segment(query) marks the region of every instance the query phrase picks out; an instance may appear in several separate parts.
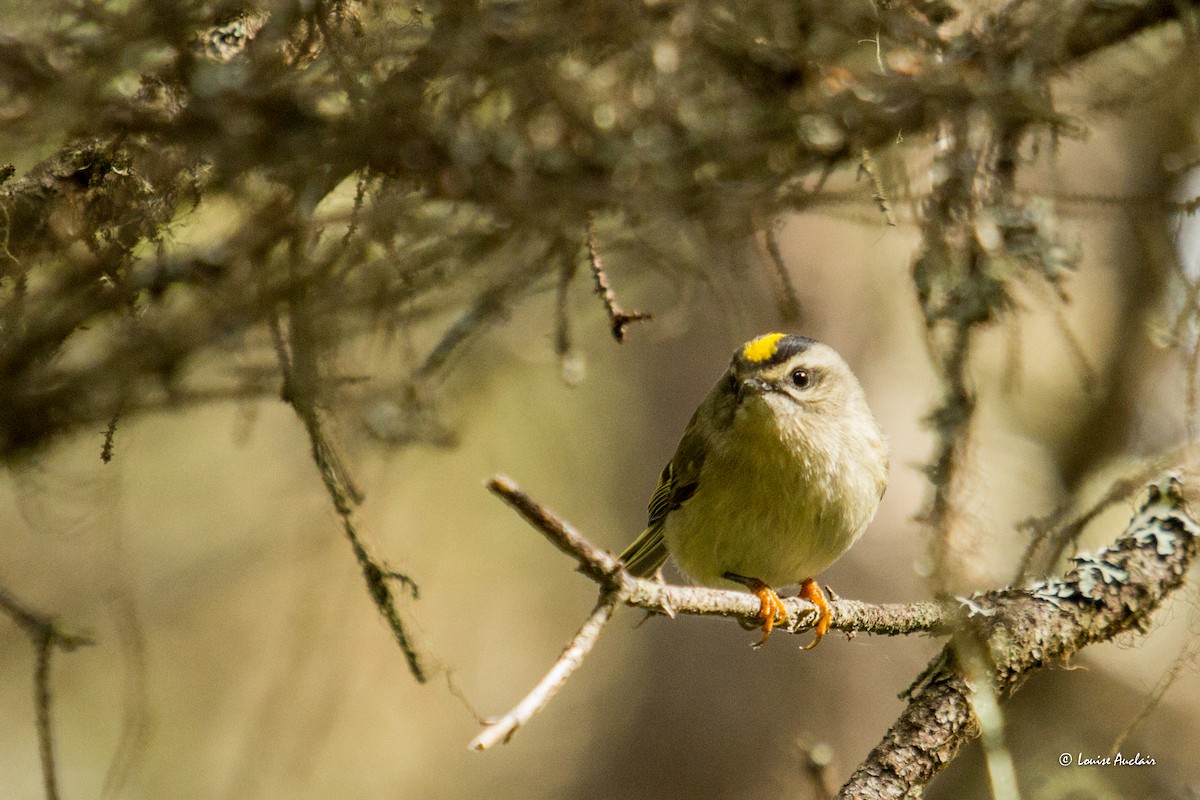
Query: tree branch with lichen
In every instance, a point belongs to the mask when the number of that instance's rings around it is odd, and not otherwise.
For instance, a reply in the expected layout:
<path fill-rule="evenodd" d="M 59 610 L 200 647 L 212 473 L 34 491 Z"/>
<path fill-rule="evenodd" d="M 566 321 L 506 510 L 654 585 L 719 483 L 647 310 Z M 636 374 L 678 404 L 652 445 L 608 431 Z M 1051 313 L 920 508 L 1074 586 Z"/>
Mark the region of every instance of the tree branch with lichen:
<path fill-rule="evenodd" d="M 1012 694 L 1037 670 L 1064 664 L 1086 646 L 1110 640 L 1127 630 L 1148 630 L 1152 613 L 1183 583 L 1196 557 L 1200 527 L 1185 509 L 1178 481 L 1172 476 L 1150 485 L 1148 498 L 1120 538 L 1106 549 L 1074 558 L 1075 567 L 1060 578 L 1037 583 L 1027 588 L 1009 588 L 972 597 L 963 629 L 955 638 L 972 637 L 983 643 L 994 689 L 1001 698 Z M 897 798 L 914 796 L 954 758 L 962 745 L 979 735 L 979 725 L 971 706 L 975 691 L 966 678 L 953 639 L 908 693 L 909 705 L 839 793 L 838 798 Z"/>
<path fill-rule="evenodd" d="M 1150 485 L 1148 498 L 1117 542 L 1095 554 L 1076 556 L 1074 568 L 1061 577 L 1024 587 L 1000 589 L 961 599 L 963 610 L 928 602 L 899 605 L 877 605 L 833 599 L 833 629 L 890 635 L 951 633 L 954 637 L 908 692 L 909 704 L 899 719 L 838 794 L 841 798 L 909 796 L 923 788 L 980 729 L 974 705 L 976 693 L 961 662 L 978 641 L 985 646 L 983 662 L 999 699 L 1009 696 L 1035 671 L 1063 663 L 1087 645 L 1110 640 L 1123 631 L 1148 628 L 1151 614 L 1183 581 L 1196 556 L 1200 527 L 1185 510 L 1177 478 L 1170 476 Z M 622 604 L 673 617 L 682 614 L 756 620 L 758 600 L 747 593 L 691 586 L 675 586 L 629 576 L 617 558 L 591 543 L 573 527 L 522 491 L 510 478 L 498 474 L 487 485 L 560 550 L 578 562 L 578 570 L 601 587 L 597 605 L 545 677 L 511 712 L 488 723 L 470 745 L 480 751 L 507 741 L 545 707 L 594 646 L 616 607 Z M 817 610 L 805 600 L 787 598 L 788 622 L 776 630 L 798 633 L 809 629 Z"/>

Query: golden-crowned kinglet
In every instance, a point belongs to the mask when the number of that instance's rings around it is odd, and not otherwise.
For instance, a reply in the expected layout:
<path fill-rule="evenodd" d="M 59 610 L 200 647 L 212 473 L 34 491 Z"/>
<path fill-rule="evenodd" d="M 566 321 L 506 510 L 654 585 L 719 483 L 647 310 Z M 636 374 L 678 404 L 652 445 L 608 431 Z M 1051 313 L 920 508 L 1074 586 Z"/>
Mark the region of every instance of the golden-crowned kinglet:
<path fill-rule="evenodd" d="M 758 644 L 765 642 L 773 626 L 787 620 L 786 611 L 772 587 L 800 583 L 802 596 L 815 604 L 820 611 L 814 639 L 805 649 L 815 646 L 829 630 L 831 608 L 813 578 L 839 558 L 857 540 L 874 517 L 888 479 L 888 447 L 857 380 L 841 356 L 829 346 L 802 336 L 771 333 L 748 342 L 734 354 L 730 367 L 696 410 L 650 501 L 648 527 L 620 556 L 628 571 L 641 577 L 656 573 L 670 554 L 683 572 L 697 583 L 721 587 L 730 581 L 744 585 L 759 597 L 763 636 Z"/>

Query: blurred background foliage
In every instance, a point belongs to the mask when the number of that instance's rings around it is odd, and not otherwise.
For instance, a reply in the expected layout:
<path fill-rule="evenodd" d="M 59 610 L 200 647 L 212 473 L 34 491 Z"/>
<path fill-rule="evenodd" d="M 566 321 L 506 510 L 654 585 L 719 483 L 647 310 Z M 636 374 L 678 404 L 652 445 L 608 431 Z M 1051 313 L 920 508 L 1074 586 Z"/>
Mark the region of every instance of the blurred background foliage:
<path fill-rule="evenodd" d="M 482 756 L 465 751 L 479 715 L 500 713 L 537 680 L 592 604 L 592 588 L 480 485 L 503 470 L 601 544 L 618 551 L 644 524 L 644 505 L 690 414 L 742 340 L 781 326 L 830 342 L 851 361 L 894 447 L 891 486 L 869 535 L 824 577 L 843 596 L 888 603 L 1009 584 L 1034 533 L 1019 521 L 1088 505 L 1112 483 L 1193 434 L 1196 338 L 1196 17 L 1189 3 L 693 2 L 201 2 L 72 0 L 40 7 L 4 0 L 0 53 L 0 301 L 0 453 L 10 466 L 0 490 L 0 587 L 95 644 L 54 659 L 52 712 L 63 797 L 818 797 L 804 753 L 833 754 L 825 779 L 838 786 L 896 717 L 902 691 L 940 645 L 929 638 L 831 640 L 811 655 L 775 638 L 760 652 L 737 626 L 694 620 L 646 622 L 625 611 L 563 694 L 507 747 Z M 1037 675 L 1007 707 L 1008 736 L 1027 797 L 1186 797 L 1200 785 L 1200 686 L 1195 671 L 1196 589 L 1175 596 L 1150 635 L 1087 651 L 1082 670 Z M 311 455 L 313 419 L 365 501 L 352 512 L 369 551 L 419 584 L 420 599 L 394 593 L 432 680 L 418 684 L 372 604 Z M 41 797 L 30 650 L 19 627 L 0 627 L 0 794 Z M 949 586 L 932 586 L 927 472 L 947 430 L 957 444 Z M 1131 509 L 1118 502 L 1072 542 L 1034 552 L 1028 574 L 1056 571 L 1067 553 L 1111 541 Z M 653 312 L 616 345 L 587 260 L 587 220 L 620 308 Z M 970 336 L 962 379 L 973 395 L 961 428 L 944 413 L 950 376 L 944 330 Z M 933 797 L 987 797 L 981 759 L 972 749 L 930 788 Z M 1102 755 L 1124 734 L 1123 749 L 1155 757 L 1152 769 L 1061 769 L 1059 753 Z"/>

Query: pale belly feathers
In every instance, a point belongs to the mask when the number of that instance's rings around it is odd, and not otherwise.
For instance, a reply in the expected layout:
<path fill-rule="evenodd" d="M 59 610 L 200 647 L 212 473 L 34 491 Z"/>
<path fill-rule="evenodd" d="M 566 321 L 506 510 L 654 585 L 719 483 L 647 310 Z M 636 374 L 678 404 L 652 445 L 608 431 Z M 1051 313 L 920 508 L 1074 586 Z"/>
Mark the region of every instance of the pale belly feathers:
<path fill-rule="evenodd" d="M 852 439 L 837 434 L 825 439 L 817 456 L 801 459 L 781 442 L 770 418 L 756 414 L 738 420 L 741 431 L 718 442 L 711 442 L 700 475 L 700 488 L 693 497 L 669 515 L 664 529 L 668 547 L 679 567 L 697 584 L 731 586 L 721 575 L 730 572 L 775 586 L 795 584 L 817 575 L 840 557 L 859 538 L 875 514 L 886 478 L 865 467 L 864 449 L 883 447 L 882 440 Z M 735 487 L 736 491 L 710 491 L 714 486 Z"/>

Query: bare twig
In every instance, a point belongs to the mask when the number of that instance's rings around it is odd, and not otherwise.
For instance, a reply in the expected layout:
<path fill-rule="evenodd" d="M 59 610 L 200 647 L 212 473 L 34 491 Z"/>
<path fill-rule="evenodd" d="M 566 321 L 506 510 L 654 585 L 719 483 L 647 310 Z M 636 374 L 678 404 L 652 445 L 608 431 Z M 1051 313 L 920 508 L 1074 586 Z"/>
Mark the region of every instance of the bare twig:
<path fill-rule="evenodd" d="M 896 219 L 879 173 L 878 167 L 869 149 L 863 148 L 861 152 L 859 166 L 860 174 L 865 174 L 869 180 L 873 193 L 872 199 L 883 216 L 887 225 L 893 227 L 897 225 Z"/>
<path fill-rule="evenodd" d="M 582 536 L 575 528 L 526 494 L 507 476 L 497 475 L 488 482 L 488 488 L 511 506 L 556 547 L 579 562 L 579 571 L 600 585 L 600 596 L 596 607 L 546 676 L 512 711 L 490 724 L 470 745 L 479 751 L 503 742 L 544 707 L 586 657 L 617 605 L 624 604 L 671 616 L 679 614 L 732 617 L 744 620 L 758 619 L 760 601 L 750 593 L 691 586 L 673 586 L 634 577 L 624 570 L 620 561 Z M 940 605 L 929 603 L 876 606 L 838 599 L 832 601 L 832 628 L 889 635 L 949 632 L 952 616 Z M 816 621 L 816 608 L 810 603 L 795 597 L 783 600 L 789 622 L 775 629 L 798 633 L 810 628 Z"/>
<path fill-rule="evenodd" d="M 101 459 L 103 463 L 107 464 L 111 462 L 114 450 L 114 441 L 116 432 L 120 417 L 119 412 L 113 414 L 109 421 L 105 431 L 101 452 Z"/>
<path fill-rule="evenodd" d="M 773 221 L 764 226 L 764 238 L 772 280 L 776 293 L 780 317 L 782 321 L 789 323 L 797 322 L 801 315 L 800 304 L 795 286 L 787 269 L 779 243 L 775 222 Z"/>
<path fill-rule="evenodd" d="M 618 305 L 615 293 L 609 284 L 595 241 L 595 218 L 594 213 L 589 212 L 586 224 L 586 246 L 588 258 L 594 279 L 596 292 L 603 301 L 611 323 L 612 336 L 619 343 L 624 343 L 627 326 L 633 322 L 652 319 L 652 313 L 637 311 L 625 312 Z"/>
<path fill-rule="evenodd" d="M 1076 541 L 1085 528 L 1103 512 L 1115 504 L 1131 498 L 1155 476 L 1173 468 L 1184 468 L 1200 456 L 1200 447 L 1194 444 L 1185 444 L 1149 461 L 1146 465 L 1114 481 L 1099 499 L 1083 511 L 1071 516 L 1068 504 L 1046 516 L 1023 521 L 1019 527 L 1032 533 L 1032 539 L 1023 554 L 1013 584 L 1020 585 L 1052 569 L 1069 546 Z"/>
<path fill-rule="evenodd" d="M 597 605 L 549 672 L 512 711 L 500 718 L 487 724 L 483 731 L 469 744 L 472 750 L 486 750 L 500 743 L 507 743 L 519 727 L 526 723 L 547 704 L 582 663 L 587 654 L 591 651 L 618 604 L 624 599 L 619 591 L 604 589 L 601 593 Z"/>
<path fill-rule="evenodd" d="M 418 682 L 425 683 L 430 674 L 410 632 L 400 616 L 391 582 L 396 581 L 407 587 L 415 598 L 419 592 L 412 578 L 390 569 L 371 555 L 364 544 L 353 518 L 353 507 L 359 500 L 348 488 L 354 485 L 338 459 L 330 459 L 335 451 L 325 432 L 317 407 L 316 394 L 319 379 L 315 362 L 315 345 L 303 312 L 293 307 L 289 325 L 290 341 L 284 341 L 279 323 L 272 324 L 271 329 L 285 384 L 283 395 L 293 408 L 304 425 L 310 441 L 312 456 L 364 577 L 370 596 L 389 627 L 407 662 L 410 671 Z"/>
<path fill-rule="evenodd" d="M 616 557 L 592 543 L 567 522 L 526 494 L 509 476 L 497 475 L 487 482 L 488 488 L 516 510 L 554 545 L 579 563 L 579 571 L 595 582 L 621 592 L 625 604 L 665 615 L 681 614 L 738 618 L 745 621 L 757 620 L 760 609 L 759 599 L 747 592 L 692 586 L 671 585 L 634 577 L 624 570 Z M 948 633 L 953 625 L 952 616 L 943 605 L 932 603 L 874 605 L 840 598 L 831 601 L 832 628 L 845 631 L 885 635 L 902 635 L 914 633 Z M 816 608 L 810 603 L 797 597 L 781 599 L 790 617 L 788 623 L 774 629 L 797 634 L 809 630 L 816 619 Z"/>
<path fill-rule="evenodd" d="M 415 392 L 419 395 L 425 386 L 435 381 L 445 370 L 453 357 L 460 353 L 466 344 L 492 325 L 503 319 L 510 309 L 516 298 L 545 273 L 544 261 L 553 255 L 553 247 L 545 247 L 527 255 L 529 265 L 515 271 L 484 289 L 468 307 L 464 308 L 426 355 L 418 367 L 414 370 L 411 380 Z"/>
<path fill-rule="evenodd" d="M 1192 637 L 1188 640 L 1179 654 L 1145 698 L 1141 707 L 1121 732 L 1114 740 L 1110 750 L 1110 756 L 1116 756 L 1131 733 L 1143 724 L 1158 707 L 1166 693 L 1182 675 L 1185 669 L 1195 669 L 1197 657 L 1200 653 L 1200 639 Z"/>
<path fill-rule="evenodd" d="M 36 660 L 34 684 L 36 723 L 44 786 L 47 800 L 58 800 L 59 795 L 53 743 L 51 711 L 50 672 L 51 658 L 54 650 L 52 631 L 46 627 L 35 640 Z"/>
<path fill-rule="evenodd" d="M 609 553 L 595 546 L 573 527 L 521 490 L 511 478 L 505 475 L 496 475 L 487 482 L 488 489 L 499 496 L 564 553 L 573 557 L 579 562 L 580 571 L 599 583 L 630 576 L 621 571 L 620 561 Z"/>
<path fill-rule="evenodd" d="M 0 607 L 29 637 L 35 649 L 34 698 L 38 744 L 42 768 L 43 782 L 47 800 L 59 800 L 53 741 L 53 730 L 51 714 L 50 666 L 54 650 L 59 649 L 69 652 L 79 647 L 93 643 L 89 637 L 76 634 L 68 634 L 61 631 L 53 619 L 28 610 L 4 590 L 0 588 Z"/>
<path fill-rule="evenodd" d="M 1095 368 L 1091 363 L 1079 339 L 1072 329 L 1066 315 L 1064 298 L 1060 291 L 1046 281 L 1035 279 L 1031 281 L 1034 290 L 1052 314 L 1061 338 L 1066 346 L 1068 355 L 1073 363 L 1083 389 L 1090 393 L 1094 391 L 1099 379 Z"/>

